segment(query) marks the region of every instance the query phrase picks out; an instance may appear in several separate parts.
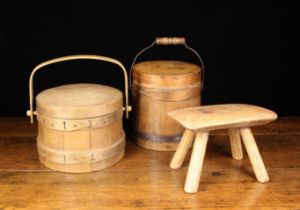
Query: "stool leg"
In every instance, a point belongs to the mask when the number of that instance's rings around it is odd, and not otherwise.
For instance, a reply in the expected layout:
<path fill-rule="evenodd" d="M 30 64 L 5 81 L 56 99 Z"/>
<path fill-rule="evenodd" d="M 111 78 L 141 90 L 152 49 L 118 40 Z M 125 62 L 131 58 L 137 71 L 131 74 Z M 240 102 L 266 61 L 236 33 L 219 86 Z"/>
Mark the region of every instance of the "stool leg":
<path fill-rule="evenodd" d="M 188 170 L 184 188 L 185 192 L 190 193 L 196 193 L 198 190 L 202 168 L 204 157 L 208 139 L 209 133 L 207 132 L 202 132 L 204 133 L 197 132 L 195 140 L 194 145 L 190 162 Z"/>
<path fill-rule="evenodd" d="M 232 158 L 237 160 L 241 160 L 243 157 L 243 153 L 241 141 L 239 129 L 235 128 L 231 128 L 233 129 L 229 129 L 230 144 L 231 146 Z"/>
<path fill-rule="evenodd" d="M 241 128 L 240 131 L 245 147 L 249 157 L 251 163 L 255 174 L 258 181 L 264 183 L 269 181 L 269 177 L 268 175 L 262 159 L 256 144 L 255 140 L 251 131 L 250 128 Z"/>
<path fill-rule="evenodd" d="M 171 161 L 170 166 L 172 169 L 176 169 L 180 168 L 183 162 L 190 147 L 193 141 L 194 137 L 194 133 L 190 130 L 185 130 L 185 131 L 182 137 L 174 155 Z"/>

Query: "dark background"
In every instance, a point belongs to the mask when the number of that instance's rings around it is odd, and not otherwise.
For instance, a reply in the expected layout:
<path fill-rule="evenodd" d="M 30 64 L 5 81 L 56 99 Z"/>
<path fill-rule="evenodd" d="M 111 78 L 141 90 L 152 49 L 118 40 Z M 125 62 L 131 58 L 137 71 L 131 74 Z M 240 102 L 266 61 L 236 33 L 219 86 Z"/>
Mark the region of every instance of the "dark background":
<path fill-rule="evenodd" d="M 197 50 L 204 60 L 206 67 L 203 97 L 203 104 L 224 103 L 247 103 L 260 105 L 274 110 L 282 116 L 300 115 L 299 102 L 299 82 L 297 76 L 298 66 L 296 62 L 298 54 L 295 45 L 295 32 L 300 25 L 291 7 L 276 5 L 271 2 L 254 7 L 247 5 L 236 4 L 230 5 L 206 5 L 197 1 L 183 1 L 179 3 L 172 1 L 153 2 L 148 1 L 134 2 L 113 2 L 104 5 L 102 1 L 95 3 L 81 1 L 81 3 L 72 2 L 64 3 L 58 2 L 40 3 L 29 1 L 0 6 L 0 68 L 1 72 L 0 91 L 1 95 L 0 116 L 25 116 L 25 112 L 28 108 L 28 81 L 31 70 L 42 61 L 61 56 L 75 54 L 96 54 L 108 56 L 118 59 L 125 65 L 128 70 L 134 57 L 138 51 L 150 44 L 158 36 L 184 36 L 190 46 Z M 35 92 L 62 84 L 77 82 L 101 83 L 123 89 L 123 80 L 121 71 L 111 64 L 100 63 L 95 61 L 72 61 L 47 67 L 36 74 L 35 85 Z M 196 57 L 181 46 L 157 47 L 142 56 L 139 60 L 160 59 L 173 59 L 184 60 L 197 63 Z"/>

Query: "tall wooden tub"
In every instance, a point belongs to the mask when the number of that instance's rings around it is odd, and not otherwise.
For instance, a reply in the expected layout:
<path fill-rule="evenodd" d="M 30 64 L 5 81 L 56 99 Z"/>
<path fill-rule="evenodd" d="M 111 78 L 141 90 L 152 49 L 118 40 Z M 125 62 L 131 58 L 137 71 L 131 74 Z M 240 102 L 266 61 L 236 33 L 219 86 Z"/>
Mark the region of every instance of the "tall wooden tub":
<path fill-rule="evenodd" d="M 134 112 L 132 120 L 133 140 L 139 145 L 148 149 L 163 151 L 175 151 L 183 132 L 183 128 L 176 122 L 169 118 L 166 113 L 172 110 L 200 105 L 201 98 L 202 78 L 202 67 L 188 62 L 169 60 L 156 60 L 154 61 L 147 61 L 133 64 L 132 69 L 132 80 L 131 87 L 133 99 L 133 107 Z M 185 43 L 184 38 L 157 38 L 155 42 L 150 47 L 156 44 L 183 44 L 190 49 Z M 203 66 L 200 56 L 198 55 Z M 136 61 L 136 57 L 133 63 Z"/>
<path fill-rule="evenodd" d="M 125 136 L 122 125 L 123 103 L 123 94 L 117 89 L 107 86 L 96 84 L 75 84 L 65 85 L 45 90 L 39 93 L 36 98 L 36 111 L 33 111 L 33 77 L 35 72 L 44 66 L 55 63 L 69 60 L 82 59 L 90 59 L 107 61 L 118 65 L 123 69 L 125 78 L 126 108 L 126 113 L 127 117 L 130 109 L 128 102 L 127 74 L 125 69 L 119 61 L 107 57 L 92 55 L 77 55 L 73 56 L 68 56 L 47 61 L 37 66 L 33 71 L 30 77 L 30 110 L 27 114 L 31 117 L 31 122 L 33 122 L 33 114 L 36 114 L 38 122 L 38 131 L 37 144 L 40 161 L 47 167 L 58 171 L 65 172 L 78 173 L 96 171 L 110 166 L 121 160 L 124 154 Z"/>

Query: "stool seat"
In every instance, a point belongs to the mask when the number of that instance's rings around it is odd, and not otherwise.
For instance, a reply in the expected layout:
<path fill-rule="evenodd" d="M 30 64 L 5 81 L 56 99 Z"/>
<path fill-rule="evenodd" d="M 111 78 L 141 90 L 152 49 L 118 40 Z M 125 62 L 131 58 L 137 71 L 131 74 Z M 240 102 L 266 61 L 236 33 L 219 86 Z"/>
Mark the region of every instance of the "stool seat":
<path fill-rule="evenodd" d="M 188 193 L 193 193 L 197 192 L 200 179 L 203 162 L 210 131 L 227 128 L 229 132 L 230 142 L 233 159 L 240 160 L 243 158 L 243 153 L 241 139 L 242 139 L 249 157 L 252 166 L 256 177 L 258 181 L 264 183 L 269 181 L 269 177 L 260 154 L 250 127 L 261 125 L 271 122 L 277 118 L 277 114 L 270 110 L 257 106 L 245 104 L 224 104 L 220 105 L 215 105 L 186 108 L 169 112 L 168 113 L 169 116 L 181 124 L 186 129 L 182 137 L 169 166 L 174 169 L 180 168 L 185 158 L 190 147 L 193 143 L 193 149 L 186 179 L 184 190 Z"/>
<path fill-rule="evenodd" d="M 186 108 L 169 112 L 168 111 L 168 115 L 178 122 L 184 127 L 191 130 L 196 131 L 209 131 L 221 129 L 241 127 L 251 127 L 266 124 L 276 119 L 278 115 L 272 111 L 258 106 L 245 104 L 222 104 L 220 105 L 214 105 L 202 106 Z"/>

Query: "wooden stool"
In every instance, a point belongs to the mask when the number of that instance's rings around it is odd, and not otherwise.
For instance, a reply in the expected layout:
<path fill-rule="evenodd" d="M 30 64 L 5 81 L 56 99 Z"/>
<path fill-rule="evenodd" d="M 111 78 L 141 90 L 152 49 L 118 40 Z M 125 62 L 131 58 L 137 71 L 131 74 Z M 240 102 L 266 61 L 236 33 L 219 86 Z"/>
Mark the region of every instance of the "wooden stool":
<path fill-rule="evenodd" d="M 209 135 L 209 131 L 221 129 L 229 129 L 231 148 L 233 158 L 239 160 L 243 158 L 243 154 L 240 135 L 241 135 L 252 166 L 255 174 L 258 181 L 263 183 L 269 181 L 269 178 L 254 138 L 252 133 L 250 127 L 269 123 L 277 118 L 277 114 L 272 111 L 257 106 L 242 104 L 227 104 L 223 105 L 215 105 L 186 108 L 169 112 L 168 115 L 180 123 L 186 129 L 183 135 L 170 164 L 170 167 L 174 169 L 180 168 L 193 141 L 194 137 L 194 133 L 196 133 L 193 149 L 185 183 L 184 191 L 188 193 L 194 193 L 198 191 L 199 182 L 207 143 Z"/>

